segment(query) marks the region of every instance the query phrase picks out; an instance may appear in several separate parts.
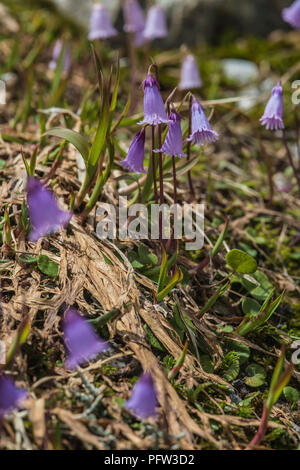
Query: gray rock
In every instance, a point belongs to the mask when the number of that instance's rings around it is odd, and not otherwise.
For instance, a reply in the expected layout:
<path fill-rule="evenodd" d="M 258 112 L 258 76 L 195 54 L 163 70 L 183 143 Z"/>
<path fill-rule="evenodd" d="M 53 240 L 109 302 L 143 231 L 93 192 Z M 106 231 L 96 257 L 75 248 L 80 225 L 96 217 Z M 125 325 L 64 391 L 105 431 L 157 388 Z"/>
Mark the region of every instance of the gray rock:
<path fill-rule="evenodd" d="M 234 30 L 240 35 L 266 35 L 278 27 L 285 27 L 281 17 L 282 8 L 290 5 L 290 0 L 277 0 L 276 2 L 268 0 L 227 0 L 157 0 L 167 11 L 169 19 L 169 36 L 163 45 L 177 46 L 184 43 L 192 46 L 204 40 L 214 40 L 226 30 Z M 92 8 L 93 0 L 51 0 L 71 17 L 83 26 L 88 27 L 90 13 Z M 122 30 L 122 21 L 120 11 L 122 0 L 101 0 L 107 8 L 120 31 Z M 141 0 L 141 4 L 152 3 L 147 0 Z"/>

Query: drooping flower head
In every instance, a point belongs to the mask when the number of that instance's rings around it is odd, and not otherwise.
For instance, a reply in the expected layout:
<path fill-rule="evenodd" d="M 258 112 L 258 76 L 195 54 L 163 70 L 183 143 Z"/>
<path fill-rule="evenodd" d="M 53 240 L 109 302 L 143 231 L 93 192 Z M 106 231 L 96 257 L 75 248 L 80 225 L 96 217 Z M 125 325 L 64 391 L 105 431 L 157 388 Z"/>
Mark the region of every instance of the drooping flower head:
<path fill-rule="evenodd" d="M 64 323 L 64 341 L 68 351 L 67 356 L 66 365 L 68 369 L 74 369 L 79 365 L 95 357 L 100 353 L 108 349 L 108 344 L 97 336 L 94 330 L 87 321 L 81 316 L 78 313 L 75 309 L 69 308 L 65 314 Z"/>
<path fill-rule="evenodd" d="M 92 13 L 90 19 L 90 29 L 88 37 L 89 40 L 92 41 L 96 39 L 106 39 L 110 37 L 115 36 L 117 33 L 116 29 L 113 26 L 110 19 L 108 14 L 105 8 L 102 4 L 94 3 Z"/>
<path fill-rule="evenodd" d="M 266 127 L 267 130 L 274 130 L 283 129 L 284 125 L 282 117 L 283 113 L 283 91 L 281 86 L 280 80 L 272 90 L 271 96 L 267 104 L 263 115 L 260 119 L 261 124 Z"/>
<path fill-rule="evenodd" d="M 27 185 L 27 201 L 28 205 L 30 222 L 32 229 L 29 235 L 29 240 L 35 242 L 40 238 L 48 234 L 59 231 L 68 224 L 72 216 L 72 212 L 61 210 L 58 206 L 55 198 L 52 192 L 48 189 L 36 178 L 29 178 Z"/>
<path fill-rule="evenodd" d="M 157 150 L 163 152 L 164 155 L 168 155 L 176 157 L 180 157 L 187 156 L 183 152 L 183 140 L 181 126 L 181 117 L 176 111 L 172 111 L 169 116 L 170 120 L 167 134 L 161 150 Z"/>
<path fill-rule="evenodd" d="M 145 129 L 143 128 L 135 137 L 130 147 L 127 155 L 125 159 L 120 163 L 123 167 L 128 169 L 136 173 L 147 173 L 143 166 L 144 159 L 145 137 Z"/>
<path fill-rule="evenodd" d="M 57 40 L 54 46 L 52 54 L 52 59 L 49 64 L 49 68 L 54 71 L 57 67 L 58 62 L 62 51 L 63 45 L 63 41 L 61 40 Z M 71 67 L 71 51 L 70 46 L 69 44 L 65 44 L 64 58 L 62 59 L 64 60 L 63 67 L 64 72 L 68 73 Z"/>
<path fill-rule="evenodd" d="M 156 408 L 158 404 L 156 393 L 153 381 L 151 374 L 148 372 L 142 375 L 139 379 L 134 386 L 130 399 L 126 402 L 125 407 L 129 410 L 136 416 L 143 419 L 156 416 L 157 414 Z"/>
<path fill-rule="evenodd" d="M 13 380 L 5 375 L 1 375 L 0 378 L 0 419 L 4 417 L 8 413 L 14 409 L 19 407 L 22 401 L 26 398 L 27 394 L 25 390 L 15 386 Z"/>
<path fill-rule="evenodd" d="M 167 37 L 168 33 L 166 21 L 166 16 L 164 10 L 159 6 L 157 5 L 150 8 L 147 15 L 145 28 L 144 33 L 144 37 L 148 40 L 152 40 Z"/>
<path fill-rule="evenodd" d="M 191 110 L 191 118 L 192 130 L 191 134 L 187 140 L 193 144 L 202 145 L 206 142 L 211 143 L 209 142 L 214 142 L 219 139 L 218 133 L 212 129 L 209 122 L 199 101 L 194 97 L 193 100 Z"/>
<path fill-rule="evenodd" d="M 156 125 L 169 122 L 163 101 L 159 90 L 159 86 L 157 81 L 150 72 L 149 72 L 143 84 L 144 86 L 144 119 L 139 124 L 143 125 L 144 124 L 152 125 Z"/>
<path fill-rule="evenodd" d="M 181 77 L 179 85 L 179 90 L 186 90 L 190 89 L 201 88 L 203 84 L 200 75 L 199 69 L 194 55 L 188 54 L 184 59 L 181 70 Z"/>
<path fill-rule="evenodd" d="M 300 0 L 295 0 L 292 5 L 288 8 L 283 9 L 282 14 L 283 19 L 288 23 L 295 28 L 300 28 Z"/>

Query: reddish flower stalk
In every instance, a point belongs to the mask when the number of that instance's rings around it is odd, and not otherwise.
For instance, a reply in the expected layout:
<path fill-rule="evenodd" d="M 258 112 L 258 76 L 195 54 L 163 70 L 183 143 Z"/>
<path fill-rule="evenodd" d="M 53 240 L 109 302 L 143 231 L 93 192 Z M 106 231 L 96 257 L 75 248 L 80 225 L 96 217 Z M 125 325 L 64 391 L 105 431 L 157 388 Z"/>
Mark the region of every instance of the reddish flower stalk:
<path fill-rule="evenodd" d="M 286 150 L 290 165 L 291 165 L 293 172 L 297 182 L 299 194 L 300 194 L 300 177 L 297 170 L 294 162 L 292 156 L 288 143 L 285 129 L 282 129 L 282 134 L 283 142 L 285 146 Z"/>
<path fill-rule="evenodd" d="M 152 160 L 152 165 L 153 177 L 153 181 L 154 193 L 155 203 L 158 204 L 158 192 L 157 188 L 156 171 L 155 152 L 155 127 L 153 126 L 151 126 L 152 134 L 152 156 L 151 154 Z"/>
<path fill-rule="evenodd" d="M 192 111 L 193 95 L 191 94 L 189 101 L 189 128 L 188 135 L 190 136 L 192 132 Z M 195 193 L 191 176 L 191 170 L 189 170 L 187 174 L 190 193 L 193 198 L 195 195 Z M 187 142 L 187 161 L 191 160 L 190 159 L 191 147 L 191 142 L 189 139 Z"/>
<path fill-rule="evenodd" d="M 160 149 L 159 155 L 159 172 L 160 192 L 160 205 L 164 205 L 164 196 L 163 175 L 163 160 L 162 151 Z M 161 124 L 159 124 L 158 127 L 158 143 L 159 149 L 163 148 L 162 147 L 162 131 Z M 159 215 L 159 230 L 160 238 L 161 242 L 163 240 L 162 225 L 162 214 L 160 210 Z"/>
<path fill-rule="evenodd" d="M 263 411 L 261 420 L 260 425 L 258 431 L 246 449 L 246 450 L 250 450 L 259 445 L 263 439 L 265 435 L 267 430 L 269 414 L 267 408 L 266 403 L 264 403 Z"/>

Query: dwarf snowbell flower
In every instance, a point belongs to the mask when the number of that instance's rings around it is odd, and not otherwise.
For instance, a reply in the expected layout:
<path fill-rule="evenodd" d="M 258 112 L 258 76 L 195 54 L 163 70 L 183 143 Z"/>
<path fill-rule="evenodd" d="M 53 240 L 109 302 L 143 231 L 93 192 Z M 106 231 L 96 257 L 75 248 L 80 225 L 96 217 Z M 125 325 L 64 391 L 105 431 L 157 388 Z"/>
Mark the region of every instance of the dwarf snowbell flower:
<path fill-rule="evenodd" d="M 185 58 L 182 65 L 181 72 L 181 77 L 179 85 L 179 90 L 185 90 L 197 88 L 201 88 L 203 84 L 201 79 L 199 69 L 195 58 L 192 54 L 188 54 Z"/>
<path fill-rule="evenodd" d="M 128 169 L 136 173 L 147 173 L 143 166 L 144 158 L 145 136 L 145 129 L 142 129 L 135 137 L 130 147 L 127 155 L 125 159 L 120 163 L 123 167 Z"/>
<path fill-rule="evenodd" d="M 140 418 L 143 419 L 157 415 L 156 408 L 158 404 L 157 399 L 156 392 L 154 386 L 153 380 L 151 375 L 149 372 L 143 374 L 139 379 L 134 386 L 131 397 L 125 404 L 125 408 L 131 411 L 135 415 Z"/>
<path fill-rule="evenodd" d="M 54 46 L 52 54 L 52 59 L 49 64 L 49 68 L 54 71 L 57 67 L 57 66 L 63 46 L 63 44 L 62 40 L 57 40 Z M 68 73 L 71 67 L 71 52 L 70 47 L 67 43 L 65 46 L 65 51 L 63 68 L 64 72 Z"/>
<path fill-rule="evenodd" d="M 144 30 L 145 24 L 144 14 L 142 9 L 137 0 L 125 0 L 124 7 L 124 16 L 125 20 L 124 31 L 128 33 L 137 33 Z"/>
<path fill-rule="evenodd" d="M 68 351 L 66 364 L 69 369 L 74 369 L 79 365 L 92 359 L 100 353 L 108 349 L 108 344 L 98 337 L 94 330 L 87 321 L 81 316 L 78 313 L 75 309 L 69 308 L 65 314 L 64 325 L 64 341 Z"/>
<path fill-rule="evenodd" d="M 283 19 L 288 23 L 295 28 L 300 28 L 300 0 L 297 0 L 288 8 L 283 9 L 282 14 Z"/>
<path fill-rule="evenodd" d="M 125 20 L 124 31 L 128 33 L 134 33 L 135 36 L 134 41 L 136 48 L 144 44 L 145 40 L 143 32 L 144 32 L 145 24 L 144 14 L 142 9 L 137 0 L 125 0 L 124 9 L 124 16 Z"/>
<path fill-rule="evenodd" d="M 163 145 L 161 149 L 155 152 L 161 152 L 165 155 L 169 155 L 173 157 L 179 157 L 187 156 L 183 152 L 183 142 L 181 126 L 181 117 L 176 111 L 172 111 L 169 117 L 170 119 L 168 131 Z"/>
<path fill-rule="evenodd" d="M 72 216 L 72 212 L 61 210 L 58 206 L 55 198 L 52 192 L 48 189 L 36 178 L 29 178 L 27 185 L 27 199 L 29 211 L 29 216 L 32 229 L 29 235 L 29 240 L 35 242 L 40 238 L 47 234 L 56 232 L 67 225 Z"/>
<path fill-rule="evenodd" d="M 199 101 L 194 97 L 193 100 L 191 110 L 192 115 L 191 116 L 192 132 L 187 140 L 193 144 L 202 145 L 206 142 L 215 142 L 219 137 L 217 132 L 212 129 L 208 120 Z"/>
<path fill-rule="evenodd" d="M 25 390 L 20 388 L 16 387 L 12 379 L 4 375 L 0 375 L 0 418 L 4 417 L 8 413 L 14 409 L 19 407 L 21 402 L 26 398 L 27 394 Z"/>
<path fill-rule="evenodd" d="M 281 85 L 279 81 L 273 89 L 271 96 L 267 104 L 263 115 L 260 119 L 261 124 L 266 127 L 267 130 L 276 130 L 284 128 L 284 124 L 282 119 L 283 111 L 283 91 Z"/>
<path fill-rule="evenodd" d="M 97 3 L 94 4 L 90 20 L 90 31 L 88 37 L 89 40 L 92 41 L 96 39 L 106 39 L 110 37 L 115 36 L 117 33 L 116 29 L 113 26 L 110 19 L 108 14 L 105 8 L 102 4 Z"/>
<path fill-rule="evenodd" d="M 168 32 L 166 22 L 166 17 L 164 11 L 161 7 L 157 5 L 150 8 L 147 15 L 145 28 L 144 33 L 144 37 L 148 40 L 153 40 L 159 38 L 163 38 L 167 36 Z"/>
<path fill-rule="evenodd" d="M 169 122 L 166 112 L 164 104 L 159 90 L 159 86 L 157 81 L 150 72 L 148 74 L 143 84 L 144 86 L 144 120 L 139 123 L 141 125 L 145 124 L 152 125 L 156 125 Z"/>

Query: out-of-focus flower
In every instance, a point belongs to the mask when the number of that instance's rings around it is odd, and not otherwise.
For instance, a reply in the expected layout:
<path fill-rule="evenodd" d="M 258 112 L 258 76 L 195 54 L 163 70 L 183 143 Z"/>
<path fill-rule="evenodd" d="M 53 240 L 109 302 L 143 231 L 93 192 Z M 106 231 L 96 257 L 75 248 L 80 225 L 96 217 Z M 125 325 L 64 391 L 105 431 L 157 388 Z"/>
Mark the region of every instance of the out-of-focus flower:
<path fill-rule="evenodd" d="M 192 130 L 191 134 L 187 140 L 193 144 L 202 145 L 206 142 L 215 142 L 219 137 L 217 132 L 212 129 L 208 120 L 201 105 L 198 100 L 194 97 L 193 99 L 191 113 L 192 113 L 191 120 L 192 126 Z"/>
<path fill-rule="evenodd" d="M 29 235 L 29 240 L 35 242 L 40 238 L 50 233 L 57 232 L 67 225 L 72 216 L 71 212 L 61 210 L 58 206 L 55 198 L 52 192 L 48 189 L 36 178 L 29 178 L 27 185 L 27 199 L 29 212 L 29 216 L 32 229 Z"/>
<path fill-rule="evenodd" d="M 136 173 L 147 173 L 143 166 L 144 158 L 145 136 L 145 129 L 143 128 L 135 137 L 130 147 L 127 155 L 125 159 L 120 163 L 123 167 L 128 169 Z"/>
<path fill-rule="evenodd" d="M 57 40 L 54 46 L 52 54 L 52 59 L 49 63 L 49 67 L 52 71 L 56 69 L 63 46 L 63 41 L 61 40 Z M 68 73 L 71 67 L 71 51 L 70 46 L 69 44 L 65 44 L 64 58 L 64 62 L 63 67 L 64 72 Z"/>
<path fill-rule="evenodd" d="M 153 381 L 151 374 L 148 372 L 142 375 L 139 379 L 134 386 L 130 399 L 126 402 L 125 407 L 129 410 L 136 416 L 142 419 L 158 415 L 157 414 L 156 408 L 158 404 L 156 393 Z"/>
<path fill-rule="evenodd" d="M 198 88 L 202 87 L 202 83 L 198 66 L 194 55 L 190 54 L 184 58 L 181 70 L 181 77 L 179 85 L 179 90 L 185 90 Z"/>
<path fill-rule="evenodd" d="M 168 33 L 166 21 L 166 16 L 164 10 L 159 6 L 157 5 L 150 8 L 147 15 L 145 28 L 144 31 L 144 37 L 148 40 L 152 40 L 167 37 Z"/>
<path fill-rule="evenodd" d="M 140 5 L 137 0 L 125 0 L 124 7 L 123 7 L 125 23 L 124 27 L 124 31 L 128 33 L 134 33 L 135 37 L 134 42 L 136 47 L 143 45 L 145 41 L 144 33 L 145 23 L 144 13 Z"/>
<path fill-rule="evenodd" d="M 65 314 L 63 331 L 64 329 L 64 341 L 68 351 L 66 365 L 68 369 L 74 369 L 79 365 L 92 359 L 100 353 L 108 349 L 108 344 L 97 336 L 94 330 L 86 320 L 78 314 L 76 310 L 70 307 Z"/>
<path fill-rule="evenodd" d="M 267 104 L 263 115 L 260 119 L 261 124 L 266 127 L 267 130 L 276 130 L 284 128 L 284 124 L 282 119 L 283 111 L 283 91 L 281 86 L 280 80 L 272 90 L 271 96 Z"/>
<path fill-rule="evenodd" d="M 288 23 L 295 28 L 300 28 L 300 0 L 295 0 L 292 5 L 288 8 L 283 9 L 282 14 L 283 19 Z"/>
<path fill-rule="evenodd" d="M 12 379 L 4 375 L 0 375 L 0 418 L 4 417 L 8 413 L 14 409 L 19 407 L 21 403 L 27 396 L 27 392 L 23 389 L 16 387 Z"/>
<path fill-rule="evenodd" d="M 88 37 L 89 40 L 92 41 L 96 39 L 106 39 L 110 37 L 115 36 L 117 33 L 116 29 L 113 26 L 110 19 L 108 14 L 105 8 L 102 4 L 96 3 L 93 6 L 93 8 L 90 20 L 90 29 Z"/>
<path fill-rule="evenodd" d="M 124 27 L 124 31 L 130 33 L 137 33 L 144 30 L 145 24 L 144 14 L 142 9 L 137 0 L 125 0 L 123 9 L 124 13 L 125 22 Z"/>
<path fill-rule="evenodd" d="M 168 133 L 167 134 L 161 150 L 156 150 L 156 152 L 163 152 L 164 155 L 168 155 L 176 157 L 180 157 L 187 156 L 183 152 L 183 142 L 181 126 L 181 117 L 176 111 L 172 111 L 169 116 L 170 120 L 169 124 Z"/>
<path fill-rule="evenodd" d="M 148 74 L 144 82 L 144 119 L 139 124 L 143 125 L 144 124 L 152 125 L 156 125 L 169 122 L 166 112 L 164 104 L 159 90 L 159 86 L 157 81 L 150 72 Z"/>
<path fill-rule="evenodd" d="M 291 180 L 285 176 L 286 175 L 280 172 L 274 175 L 274 179 L 275 185 L 278 191 L 281 192 L 290 192 L 293 188 L 294 186 Z"/>

